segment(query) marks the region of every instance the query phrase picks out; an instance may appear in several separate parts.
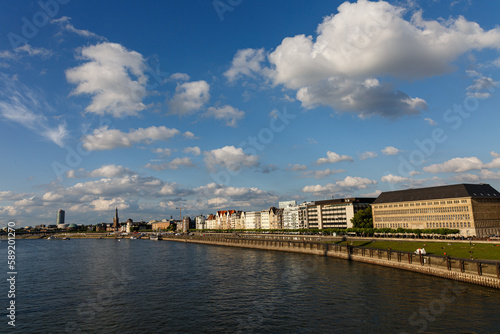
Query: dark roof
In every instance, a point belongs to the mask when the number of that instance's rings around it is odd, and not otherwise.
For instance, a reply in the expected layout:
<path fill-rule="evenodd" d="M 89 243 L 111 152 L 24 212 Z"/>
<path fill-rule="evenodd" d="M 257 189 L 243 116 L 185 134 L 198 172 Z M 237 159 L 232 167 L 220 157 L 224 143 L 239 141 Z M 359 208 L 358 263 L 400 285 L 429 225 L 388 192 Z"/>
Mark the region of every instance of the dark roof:
<path fill-rule="evenodd" d="M 454 184 L 456 185 L 451 185 L 404 190 L 385 192 L 381 193 L 377 199 L 372 204 L 411 201 L 428 200 L 465 197 L 480 198 L 500 198 L 500 193 L 488 184 Z"/>

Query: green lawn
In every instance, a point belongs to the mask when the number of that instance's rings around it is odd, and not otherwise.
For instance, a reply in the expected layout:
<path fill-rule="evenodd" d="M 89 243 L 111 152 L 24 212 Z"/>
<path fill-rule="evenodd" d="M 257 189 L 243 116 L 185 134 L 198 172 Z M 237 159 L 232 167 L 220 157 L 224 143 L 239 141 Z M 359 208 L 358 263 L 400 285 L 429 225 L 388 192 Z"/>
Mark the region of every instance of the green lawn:
<path fill-rule="evenodd" d="M 427 254 L 442 255 L 446 255 L 459 258 L 470 258 L 471 256 L 475 259 L 481 259 L 500 260 L 500 244 L 481 244 L 472 242 L 472 246 L 468 243 L 439 242 L 419 241 L 353 241 L 352 246 L 362 246 L 367 248 L 382 249 L 386 249 L 390 248 L 396 251 L 413 252 L 419 248 L 425 248 Z M 337 244 L 346 245 L 345 241 Z M 348 242 L 351 246 L 351 241 Z"/>

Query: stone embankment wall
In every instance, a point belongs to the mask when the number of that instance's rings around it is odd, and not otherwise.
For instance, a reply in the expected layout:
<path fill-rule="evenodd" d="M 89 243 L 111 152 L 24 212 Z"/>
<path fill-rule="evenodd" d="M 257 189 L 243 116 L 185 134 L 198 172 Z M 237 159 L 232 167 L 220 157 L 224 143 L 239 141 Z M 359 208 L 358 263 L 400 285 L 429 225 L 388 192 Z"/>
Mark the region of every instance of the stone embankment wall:
<path fill-rule="evenodd" d="M 196 236 L 164 236 L 164 240 L 227 246 L 279 251 L 293 252 L 333 257 L 389 267 L 421 273 L 464 282 L 500 289 L 500 261 L 459 259 L 433 255 L 419 255 L 411 253 L 347 246 L 342 246 L 329 243 L 302 241 L 294 241 L 230 237 Z"/>

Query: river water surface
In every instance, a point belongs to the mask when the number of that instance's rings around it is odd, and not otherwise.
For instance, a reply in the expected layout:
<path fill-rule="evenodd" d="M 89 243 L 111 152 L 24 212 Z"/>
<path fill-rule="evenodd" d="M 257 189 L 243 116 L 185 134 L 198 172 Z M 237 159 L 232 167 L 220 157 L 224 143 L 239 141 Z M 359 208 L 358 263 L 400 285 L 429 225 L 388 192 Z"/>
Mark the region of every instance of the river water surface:
<path fill-rule="evenodd" d="M 301 254 L 163 241 L 137 240 L 73 239 L 68 241 L 58 240 L 17 240 L 16 328 L 8 328 L 6 316 L 0 325 L 0 332 L 38 333 L 498 333 L 500 326 L 500 291 L 399 270 L 332 258 Z M 3 311 L 8 307 L 7 293 L 2 293 Z M 1 287 L 4 292 L 9 290 L 4 278 Z M 0 243 L 6 259 L 6 241 Z M 4 276 L 8 271 L 5 263 Z"/>

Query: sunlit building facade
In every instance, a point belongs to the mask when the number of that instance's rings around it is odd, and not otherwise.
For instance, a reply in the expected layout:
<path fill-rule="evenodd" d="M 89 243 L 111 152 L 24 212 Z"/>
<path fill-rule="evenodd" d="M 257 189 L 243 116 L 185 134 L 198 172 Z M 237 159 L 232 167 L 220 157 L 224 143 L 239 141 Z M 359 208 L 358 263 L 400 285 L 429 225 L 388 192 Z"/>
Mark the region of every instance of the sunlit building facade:
<path fill-rule="evenodd" d="M 372 205 L 374 228 L 383 228 L 436 229 L 443 228 L 458 229 L 463 236 L 474 236 L 481 237 L 500 234 L 500 193 L 488 184 L 458 184 L 452 185 L 386 192 L 380 195 Z"/>

